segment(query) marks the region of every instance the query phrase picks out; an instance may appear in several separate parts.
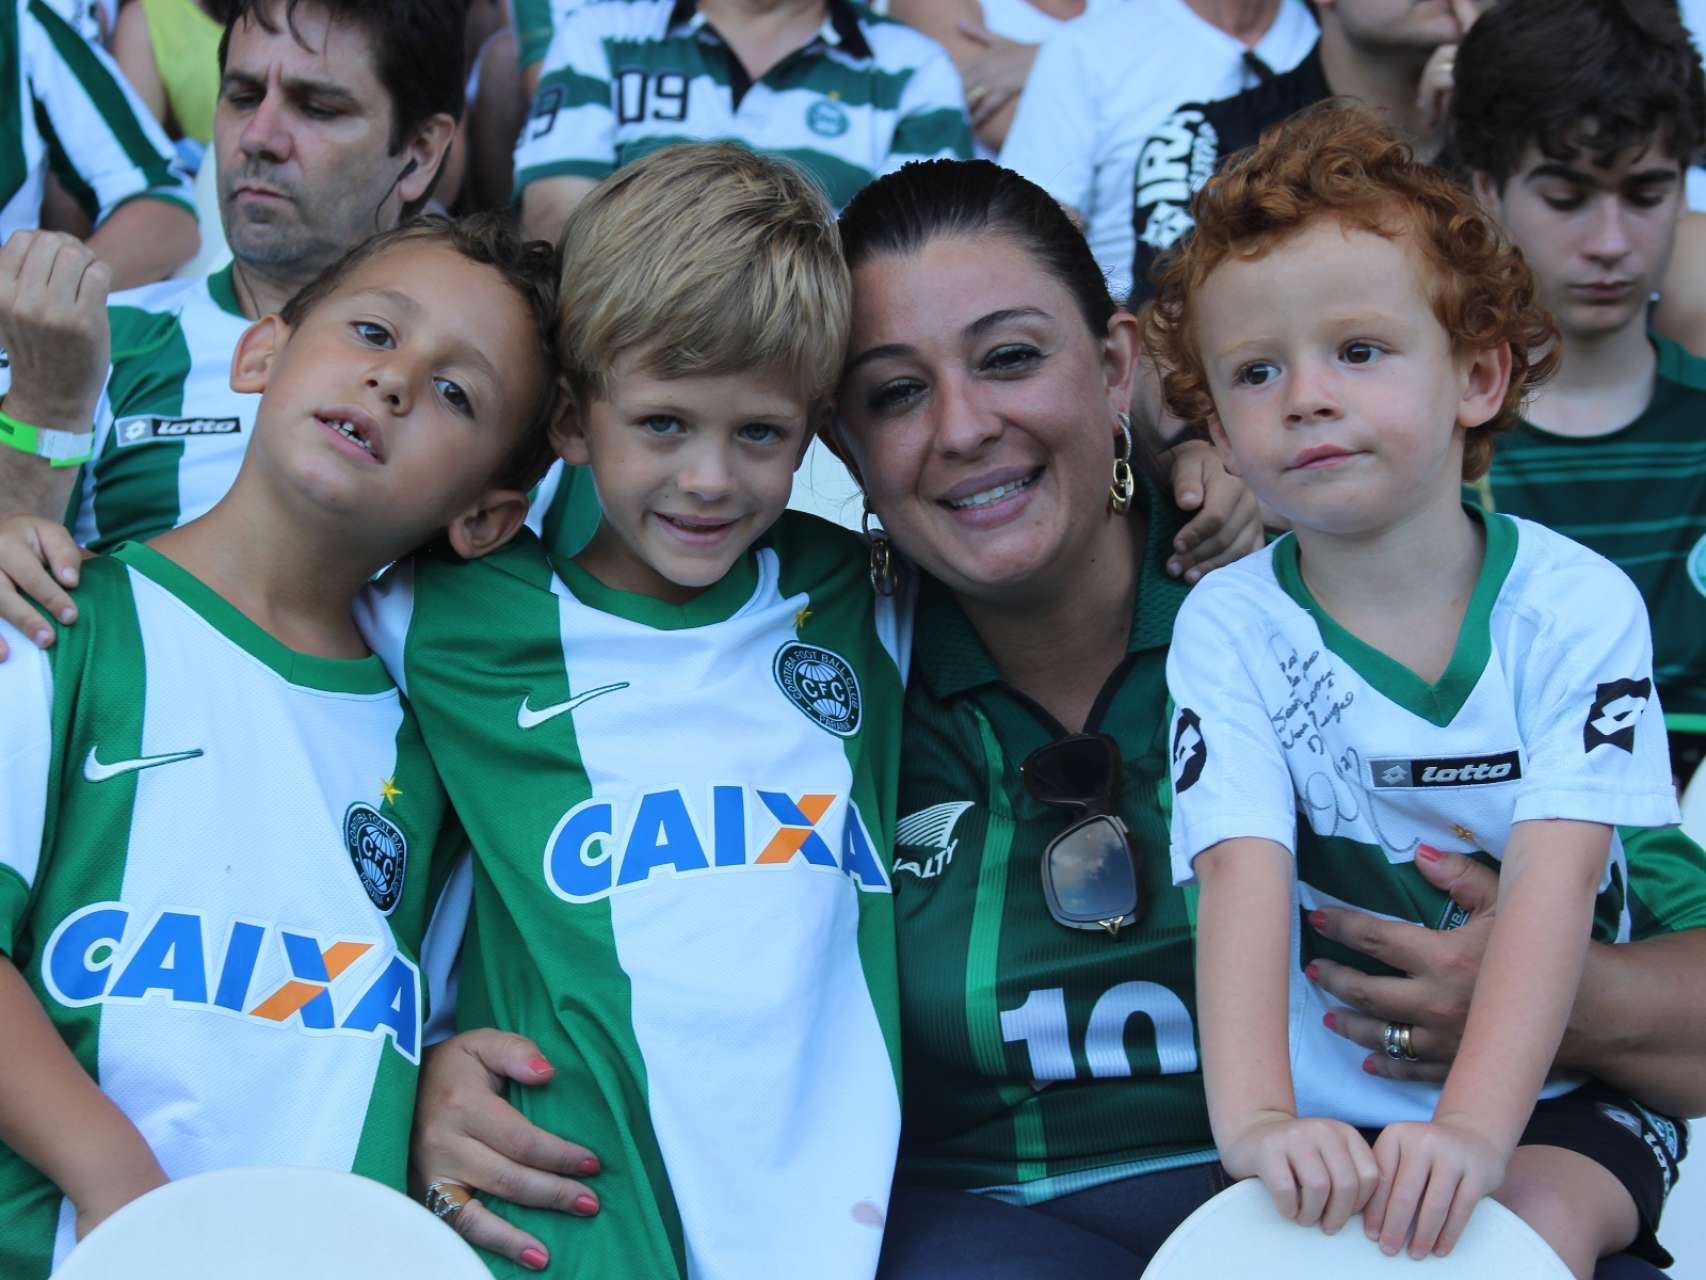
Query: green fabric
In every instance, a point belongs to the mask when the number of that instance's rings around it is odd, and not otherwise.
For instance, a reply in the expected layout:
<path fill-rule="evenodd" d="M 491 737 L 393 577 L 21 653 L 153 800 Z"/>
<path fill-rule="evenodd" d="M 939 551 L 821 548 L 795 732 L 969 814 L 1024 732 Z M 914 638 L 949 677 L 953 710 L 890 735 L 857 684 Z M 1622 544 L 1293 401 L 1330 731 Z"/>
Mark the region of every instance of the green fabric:
<path fill-rule="evenodd" d="M 1148 524 L 1127 657 L 1106 682 L 1087 728 L 1112 734 L 1125 760 L 1117 806 L 1134 839 L 1144 913 L 1117 937 L 1062 928 L 1048 914 L 1038 879 L 1041 850 L 1070 820 L 1065 811 L 1041 805 L 1025 794 L 1018 768 L 1027 755 L 1068 730 L 1004 681 L 953 595 L 933 579 L 922 582 L 907 705 L 895 885 L 902 979 L 905 1116 L 899 1183 L 995 1189 L 1005 1198 L 1031 1203 L 1119 1177 L 1213 1159 L 1195 1038 L 1193 938 L 1185 894 L 1171 885 L 1164 794 L 1168 768 L 1165 661 L 1172 621 L 1188 590 L 1164 570 L 1183 517 L 1147 485 Z"/>
<path fill-rule="evenodd" d="M 1473 495 L 1493 510 L 1537 520 L 1603 554 L 1630 575 L 1646 602 L 1653 630 L 1655 679 L 1667 717 L 1706 717 L 1706 430 L 1706 362 L 1666 339 L 1654 337 L 1658 363 L 1651 401 L 1634 421 L 1610 433 L 1586 438 L 1558 436 L 1526 422 L 1498 439 L 1487 482 L 1477 486 Z M 1673 727 L 1699 732 L 1700 719 L 1673 721 Z"/>

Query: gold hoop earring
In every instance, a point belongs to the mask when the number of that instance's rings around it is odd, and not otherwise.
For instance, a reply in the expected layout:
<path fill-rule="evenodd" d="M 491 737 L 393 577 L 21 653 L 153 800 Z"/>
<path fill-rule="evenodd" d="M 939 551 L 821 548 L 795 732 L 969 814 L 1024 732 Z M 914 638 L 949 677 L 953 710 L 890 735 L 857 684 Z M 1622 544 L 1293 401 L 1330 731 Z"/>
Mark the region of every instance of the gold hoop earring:
<path fill-rule="evenodd" d="M 1108 505 L 1110 513 L 1122 516 L 1130 509 L 1135 492 L 1135 481 L 1130 462 L 1133 450 L 1130 415 L 1123 411 L 1116 415 L 1123 443 L 1123 450 L 1115 459 L 1109 491 Z"/>
<path fill-rule="evenodd" d="M 882 527 L 872 528 L 873 514 L 867 502 L 864 507 L 862 526 L 869 548 L 869 576 L 873 591 L 882 596 L 893 596 L 897 585 L 892 556 L 892 544 Z"/>

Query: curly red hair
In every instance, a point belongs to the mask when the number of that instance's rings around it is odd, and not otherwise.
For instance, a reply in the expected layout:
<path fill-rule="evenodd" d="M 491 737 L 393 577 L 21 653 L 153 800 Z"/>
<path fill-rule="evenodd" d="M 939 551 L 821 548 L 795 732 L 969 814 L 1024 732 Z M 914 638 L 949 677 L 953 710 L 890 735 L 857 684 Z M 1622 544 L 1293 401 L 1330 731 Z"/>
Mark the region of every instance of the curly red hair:
<path fill-rule="evenodd" d="M 1146 345 L 1162 369 L 1167 406 L 1187 422 L 1200 427 L 1216 412 L 1193 331 L 1191 296 L 1217 267 L 1231 258 L 1257 259 L 1320 217 L 1388 238 L 1406 235 L 1428 267 L 1433 312 L 1448 335 L 1454 352 L 1479 351 L 1507 344 L 1512 354 L 1512 380 L 1497 414 L 1467 437 L 1463 461 L 1464 479 L 1477 480 L 1491 464 L 1493 433 L 1513 426 L 1526 393 L 1553 374 L 1558 364 L 1557 331 L 1549 314 L 1536 302 L 1533 275 L 1517 250 L 1472 195 L 1436 169 L 1416 159 L 1411 149 L 1369 110 L 1335 100 L 1305 110 L 1266 130 L 1257 144 L 1234 155 L 1193 199 L 1195 229 L 1185 243 L 1159 264 L 1156 295 L 1144 318 Z"/>

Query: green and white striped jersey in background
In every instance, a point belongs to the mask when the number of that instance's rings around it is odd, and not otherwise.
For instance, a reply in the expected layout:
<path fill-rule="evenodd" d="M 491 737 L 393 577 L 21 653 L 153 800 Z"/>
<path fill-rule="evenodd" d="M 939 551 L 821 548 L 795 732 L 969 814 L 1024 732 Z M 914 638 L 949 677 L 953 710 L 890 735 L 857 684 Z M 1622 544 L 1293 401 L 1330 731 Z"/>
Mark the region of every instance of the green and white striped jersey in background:
<path fill-rule="evenodd" d="M 1593 937 L 1605 943 L 1634 937 L 1636 887 L 1628 865 L 1642 854 L 1617 828 L 1656 828 L 1658 840 L 1693 844 L 1672 830 L 1680 819 L 1653 682 L 1646 611 L 1632 582 L 1605 559 L 1535 522 L 1488 514 L 1484 561 L 1447 668 L 1432 684 L 1344 630 L 1313 599 L 1299 569 L 1297 539 L 1290 535 L 1205 577 L 1179 611 L 1166 673 L 1175 708 L 1171 737 L 1173 874 L 1182 884 L 1192 879 L 1195 856 L 1227 839 L 1265 838 L 1296 854 L 1297 911 L 1346 906 L 1443 930 L 1462 923 L 1464 914 L 1413 866 L 1418 845 L 1502 859 L 1515 822 L 1563 818 L 1612 826 L 1609 859 L 1593 921 Z M 1299 1115 L 1329 1116 L 1364 1127 L 1432 1118 L 1439 1087 L 1372 1076 L 1361 1067 L 1367 1050 L 1325 1028 L 1322 1017 L 1339 1005 L 1303 972 L 1320 954 L 1367 969 L 1372 962 L 1327 942 L 1301 922 L 1294 927 L 1289 971 L 1292 1074 Z M 1580 1081 L 1554 1079 L 1543 1096 L 1565 1092 Z"/>
<path fill-rule="evenodd" d="M 171 1177 L 251 1163 L 348 1169 L 402 1188 L 429 977 L 449 959 L 442 944 L 422 958 L 429 926 L 454 949 L 463 916 L 441 893 L 462 842 L 413 718 L 377 658 L 339 662 L 289 651 L 172 561 L 134 543 L 84 566 L 79 620 L 45 653 L 0 623 L 12 655 L 0 668 L 0 940 L 81 1064 L 136 1124 Z M 37 1280 L 71 1247 L 74 1212 L 58 1190 L 13 1151 L 0 1144 L 0 1276 Z"/>
<path fill-rule="evenodd" d="M 541 1237 L 566 1275 L 742 1279 L 790 1275 L 867 1280 L 875 1271 L 899 1131 L 897 1002 L 890 864 L 906 634 L 869 586 L 862 541 L 834 525 L 791 512 L 721 581 L 682 607 L 606 588 L 570 561 L 553 567 L 531 534 L 480 562 L 457 564 L 423 558 L 395 570 L 364 598 L 360 616 L 371 643 L 402 681 L 474 847 L 474 915 L 461 968 L 458 1025 L 510 1028 L 534 1039 L 557 1071 L 550 1089 L 513 1091 L 510 1099 L 531 1121 L 584 1142 L 602 1158 L 600 1214 L 589 1220 L 495 1203 L 490 1206 Z M 498 1275 L 529 1273 L 488 1257 Z"/>
<path fill-rule="evenodd" d="M 838 209 L 872 179 L 914 159 L 971 157 L 972 143 L 959 76 L 944 50 L 925 35 L 843 0 L 828 0 L 829 17 L 813 40 L 753 82 L 692 0 L 608 0 L 559 15 L 530 119 L 524 126 L 515 150 L 516 191 L 539 179 L 567 175 L 596 180 L 649 152 L 676 142 L 732 140 L 793 160 L 817 180 Z"/>
<path fill-rule="evenodd" d="M 1666 723 L 1673 730 L 1706 735 L 1706 362 L 1668 340 L 1654 336 L 1659 363 L 1652 398 L 1644 411 L 1632 422 L 1611 433 L 1582 438 L 1561 436 L 1524 422 L 1497 438 L 1491 472 L 1470 489 L 1483 506 L 1538 521 L 1606 556 L 1626 572 L 1639 588 L 1652 622 L 1655 679 L 1662 697 Z"/>
<path fill-rule="evenodd" d="M 163 132 L 107 55 L 90 44 L 44 0 L 0 0 L 0 213 L 0 243 L 15 230 L 38 226 L 45 175 L 49 167 L 97 225 L 122 203 L 138 197 L 165 199 L 193 212 L 193 198 L 187 179 L 173 167 L 173 151 Z"/>

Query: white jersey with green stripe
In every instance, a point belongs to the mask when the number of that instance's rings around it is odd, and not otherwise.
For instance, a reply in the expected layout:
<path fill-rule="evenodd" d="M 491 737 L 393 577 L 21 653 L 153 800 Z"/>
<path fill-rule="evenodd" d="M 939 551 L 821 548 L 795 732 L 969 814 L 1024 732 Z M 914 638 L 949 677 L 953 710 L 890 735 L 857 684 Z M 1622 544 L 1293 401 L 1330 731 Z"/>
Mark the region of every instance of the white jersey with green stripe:
<path fill-rule="evenodd" d="M 85 1070 L 137 1125 L 170 1177 L 259 1162 L 352 1170 L 402 1189 L 429 978 L 459 941 L 461 916 L 444 890 L 461 840 L 412 716 L 377 658 L 343 662 L 291 652 L 180 567 L 150 548 L 132 543 L 86 565 L 78 599 L 83 616 L 44 653 L 0 624 L 12 655 L 0 672 L 0 942 Z M 12 1280 L 40 1277 L 71 1247 L 74 1210 L 37 1170 L 0 1143 L 0 1274 Z"/>
<path fill-rule="evenodd" d="M 0 242 L 17 229 L 38 226 L 44 182 L 49 168 L 97 225 L 122 203 L 140 196 L 169 200 L 193 212 L 193 198 L 187 179 L 174 165 L 172 149 L 162 130 L 105 53 L 91 44 L 45 0 L 0 0 L 0 159 Z"/>
<path fill-rule="evenodd" d="M 144 540 L 203 515 L 231 489 L 250 438 L 261 397 L 230 389 L 230 366 L 237 340 L 250 323 L 237 303 L 230 265 L 208 277 L 163 282 L 119 293 L 111 300 L 112 368 L 96 413 L 92 458 L 82 469 L 67 512 L 67 523 L 80 544 L 101 552 L 125 541 Z"/>
<path fill-rule="evenodd" d="M 522 130 L 515 153 L 516 192 L 535 180 L 563 175 L 600 180 L 622 165 L 673 142 L 733 140 L 795 161 L 817 180 L 838 209 L 872 179 L 911 160 L 971 157 L 972 143 L 959 76 L 944 50 L 923 34 L 843 0 L 830 0 L 823 28 L 805 45 L 754 81 L 692 0 L 601 0 L 560 15 L 543 67 L 531 117 Z"/>
<path fill-rule="evenodd" d="M 601 1212 L 590 1221 L 494 1203 L 583 1274 L 741 1279 L 789 1275 L 867 1280 L 874 1275 L 898 1141 L 898 1014 L 891 862 L 906 636 L 892 609 L 872 596 L 861 540 L 829 523 L 791 512 L 721 581 L 683 606 L 608 589 L 571 561 L 554 569 L 530 533 L 487 559 L 463 565 L 419 557 L 372 590 L 362 625 L 403 683 L 474 847 L 474 913 L 461 969 L 458 1025 L 513 1029 L 533 1039 L 556 1070 L 550 1089 L 514 1091 L 510 1099 L 532 1122 L 585 1143 L 601 1157 Z M 489 1258 L 500 1276 L 527 1272 Z"/>
<path fill-rule="evenodd" d="M 1499 859 L 1515 822 L 1558 818 L 1606 824 L 1615 830 L 1593 927 L 1599 941 L 1627 941 L 1631 922 L 1623 839 L 1615 829 L 1670 827 L 1680 820 L 1670 773 L 1667 740 L 1652 680 L 1652 649 L 1646 613 L 1634 584 L 1609 561 L 1538 524 L 1496 514 L 1485 518 L 1485 559 L 1447 668 L 1433 684 L 1345 631 L 1316 603 L 1303 580 L 1294 536 L 1205 577 L 1179 611 L 1166 673 L 1175 707 L 1170 736 L 1174 795 L 1171 847 L 1175 880 L 1189 882 L 1195 855 L 1227 839 L 1268 839 L 1296 854 L 1297 911 L 1344 905 L 1441 929 L 1462 924 L 1461 908 L 1445 907 L 1413 864 L 1418 845 Z M 1361 1069 L 1366 1050 L 1324 1028 L 1322 1017 L 1337 1005 L 1302 972 L 1320 954 L 1367 969 L 1370 961 L 1325 943 L 1294 914 L 1290 983 L 1292 1070 L 1299 1114 L 1332 1116 L 1363 1126 L 1431 1117 L 1439 1088 L 1371 1077 Z M 1547 1094 L 1567 1091 L 1576 1082 L 1559 1079 Z"/>

